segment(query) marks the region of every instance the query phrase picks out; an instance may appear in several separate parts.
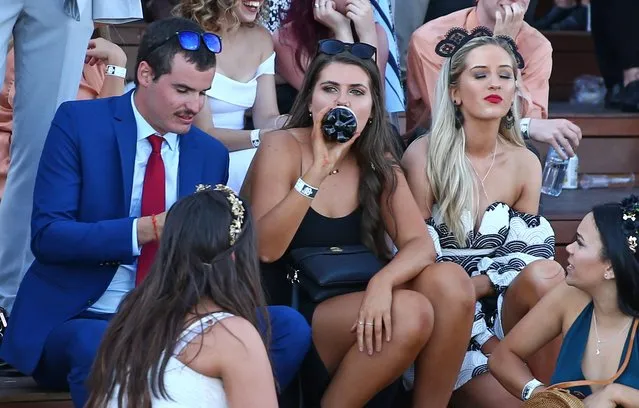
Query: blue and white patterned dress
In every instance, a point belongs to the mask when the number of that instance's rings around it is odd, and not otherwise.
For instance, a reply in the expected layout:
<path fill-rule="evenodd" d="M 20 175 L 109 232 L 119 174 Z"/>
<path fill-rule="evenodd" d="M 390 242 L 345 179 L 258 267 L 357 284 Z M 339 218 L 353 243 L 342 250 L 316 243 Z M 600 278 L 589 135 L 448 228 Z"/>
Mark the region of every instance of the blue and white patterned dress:
<path fill-rule="evenodd" d="M 537 260 L 554 258 L 555 239 L 554 232 L 550 224 L 544 217 L 518 212 L 502 202 L 495 202 L 486 209 L 478 230 L 473 231 L 473 219 L 469 210 L 465 213 L 462 220 L 467 233 L 465 246 L 460 246 L 449 230 L 438 211 L 437 204 L 433 208 L 434 216 L 427 220 L 428 230 L 434 242 L 438 262 L 450 261 L 461 265 L 470 276 L 487 275 L 494 286 L 497 295 L 497 309 L 487 317 L 481 302 L 476 303 L 475 319 L 471 334 L 471 341 L 455 386 L 456 390 L 473 378 L 488 371 L 487 358 L 480 350 L 481 346 L 494 335 L 501 339 L 504 335 L 501 323 L 501 310 L 505 292 L 524 267 Z M 404 377 L 408 386 L 412 384 L 412 374 L 409 370 Z"/>

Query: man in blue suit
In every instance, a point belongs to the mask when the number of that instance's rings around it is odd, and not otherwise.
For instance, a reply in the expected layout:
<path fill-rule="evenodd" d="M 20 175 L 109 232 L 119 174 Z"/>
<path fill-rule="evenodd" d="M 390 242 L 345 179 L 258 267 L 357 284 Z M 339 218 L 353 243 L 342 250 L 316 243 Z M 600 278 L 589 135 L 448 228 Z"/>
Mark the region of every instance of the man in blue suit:
<path fill-rule="evenodd" d="M 45 144 L 36 179 L 31 244 L 35 259 L 22 281 L 0 352 L 0 357 L 25 374 L 32 375 L 38 383 L 49 388 L 70 388 L 74 406 L 82 407 L 88 398 L 85 382 L 107 324 L 123 298 L 143 276 L 150 263 L 157 241 L 161 236 L 165 212 L 178 198 L 195 192 L 196 185 L 226 183 L 228 176 L 229 153 L 220 142 L 190 125 L 201 108 L 215 72 L 215 53 L 222 49 L 219 37 L 204 33 L 196 23 L 180 17 L 151 23 L 141 41 L 136 67 L 136 90 L 119 97 L 62 104 L 55 115 Z M 302 316 L 288 307 L 271 308 L 272 342 L 269 347 L 276 377 L 282 389 L 292 380 L 310 344 L 310 330 Z"/>

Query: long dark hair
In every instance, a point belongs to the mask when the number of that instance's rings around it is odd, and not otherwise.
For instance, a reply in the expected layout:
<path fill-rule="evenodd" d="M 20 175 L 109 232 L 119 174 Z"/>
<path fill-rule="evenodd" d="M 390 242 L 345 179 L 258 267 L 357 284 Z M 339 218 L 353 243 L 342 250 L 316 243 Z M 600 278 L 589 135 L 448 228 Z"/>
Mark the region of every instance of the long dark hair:
<path fill-rule="evenodd" d="M 624 211 L 621 203 L 611 203 L 594 207 L 592 211 L 595 223 L 600 235 L 602 246 L 602 259 L 610 261 L 614 273 L 618 295 L 618 306 L 623 313 L 630 316 L 639 317 L 639 265 L 638 254 L 631 251 L 627 239 L 629 235 L 624 224 L 629 224 L 623 219 Z M 636 221 L 626 220 L 634 225 Z M 639 238 L 635 233 L 635 237 Z"/>
<path fill-rule="evenodd" d="M 305 62 L 315 54 L 317 44 L 319 40 L 332 37 L 330 29 L 321 23 L 315 20 L 313 10 L 313 0 L 293 0 L 279 31 L 280 38 L 283 44 L 292 47 L 293 42 L 289 41 L 294 39 L 296 44 L 295 55 L 295 61 L 299 69 L 303 72 L 307 69 Z"/>
<path fill-rule="evenodd" d="M 381 202 L 383 192 L 389 193 L 387 203 L 391 206 L 390 199 L 397 186 L 397 179 L 395 171 L 399 171 L 399 147 L 386 116 L 385 106 L 381 88 L 379 71 L 374 60 L 364 60 L 354 56 L 349 52 L 344 52 L 334 55 L 318 54 L 312 61 L 307 71 L 302 85 L 291 110 L 286 129 L 312 127 L 313 121 L 309 114 L 309 106 L 314 88 L 323 69 L 331 63 L 340 63 L 358 66 L 364 70 L 369 76 L 372 101 L 372 108 L 370 121 L 363 130 L 361 135 L 351 148 L 356 158 L 360 171 L 360 181 L 358 193 L 360 206 L 363 210 L 362 223 L 362 240 L 365 245 L 383 259 L 390 260 L 390 252 L 385 237 L 385 228 L 381 215 Z"/>
<path fill-rule="evenodd" d="M 218 191 L 209 189 L 181 199 L 168 212 L 158 252 L 150 272 L 144 281 L 127 296 L 108 327 L 100 346 L 89 381 L 91 392 L 87 407 L 94 408 L 105 406 L 118 387 L 117 396 L 119 406 L 136 407 L 150 407 L 152 397 L 170 398 L 164 384 L 163 377 L 168 362 L 180 334 L 188 325 L 210 313 L 197 307 L 205 300 L 213 301 L 221 310 L 246 319 L 257 327 L 258 317 L 263 328 L 268 321 L 261 285 L 253 222 L 249 209 L 245 207 L 239 237 L 235 244 L 230 246 L 230 228 L 237 225 L 237 214 L 233 214 L 232 203 L 228 191 Z"/>

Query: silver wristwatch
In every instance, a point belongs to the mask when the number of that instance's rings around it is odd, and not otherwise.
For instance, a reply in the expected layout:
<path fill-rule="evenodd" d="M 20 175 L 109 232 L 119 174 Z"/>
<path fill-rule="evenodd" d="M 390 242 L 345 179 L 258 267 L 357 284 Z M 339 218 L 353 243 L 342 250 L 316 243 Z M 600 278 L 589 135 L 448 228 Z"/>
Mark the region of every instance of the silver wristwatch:
<path fill-rule="evenodd" d="M 525 401 L 531 398 L 533 392 L 537 387 L 545 385 L 543 383 L 538 380 L 533 378 L 533 379 L 526 384 L 523 389 L 521 394 L 521 398 L 524 402 Z"/>

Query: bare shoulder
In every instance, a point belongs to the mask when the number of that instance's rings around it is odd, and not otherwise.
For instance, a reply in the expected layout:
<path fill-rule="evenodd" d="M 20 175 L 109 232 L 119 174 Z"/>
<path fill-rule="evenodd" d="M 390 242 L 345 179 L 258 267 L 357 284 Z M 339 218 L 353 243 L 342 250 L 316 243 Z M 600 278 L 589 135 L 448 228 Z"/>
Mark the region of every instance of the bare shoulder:
<path fill-rule="evenodd" d="M 230 361 L 249 358 L 257 350 L 265 346 L 256 328 L 247 320 L 241 317 L 231 316 L 218 321 L 204 330 L 202 334 L 191 341 L 178 358 L 183 363 L 195 371 L 210 377 L 220 377 Z"/>
<path fill-rule="evenodd" d="M 426 168 L 428 144 L 428 139 L 427 135 L 421 136 L 410 144 L 402 157 L 402 166 L 405 170 L 410 169 L 417 168 L 423 170 Z"/>
<path fill-rule="evenodd" d="M 267 29 L 261 25 L 257 24 L 247 29 L 248 33 L 247 37 L 250 43 L 251 48 L 254 49 L 259 50 L 263 60 L 267 59 L 274 51 L 273 37 Z"/>
<path fill-rule="evenodd" d="M 526 147 L 503 144 L 505 151 L 510 162 L 523 174 L 529 174 L 535 171 L 541 175 L 541 163 L 539 158 L 530 150 Z"/>
<path fill-rule="evenodd" d="M 288 157 L 292 155 L 300 155 L 300 146 L 303 142 L 303 135 L 300 135 L 297 129 L 290 129 L 288 130 L 277 130 L 265 133 L 261 138 L 260 148 L 258 150 L 263 150 L 274 151 L 274 153 L 290 155 Z"/>
<path fill-rule="evenodd" d="M 576 318 L 591 300 L 591 298 L 588 294 L 577 288 L 569 285 L 564 281 L 563 281 L 547 295 L 551 308 L 560 312 L 563 320 L 564 329 L 570 327 Z"/>

